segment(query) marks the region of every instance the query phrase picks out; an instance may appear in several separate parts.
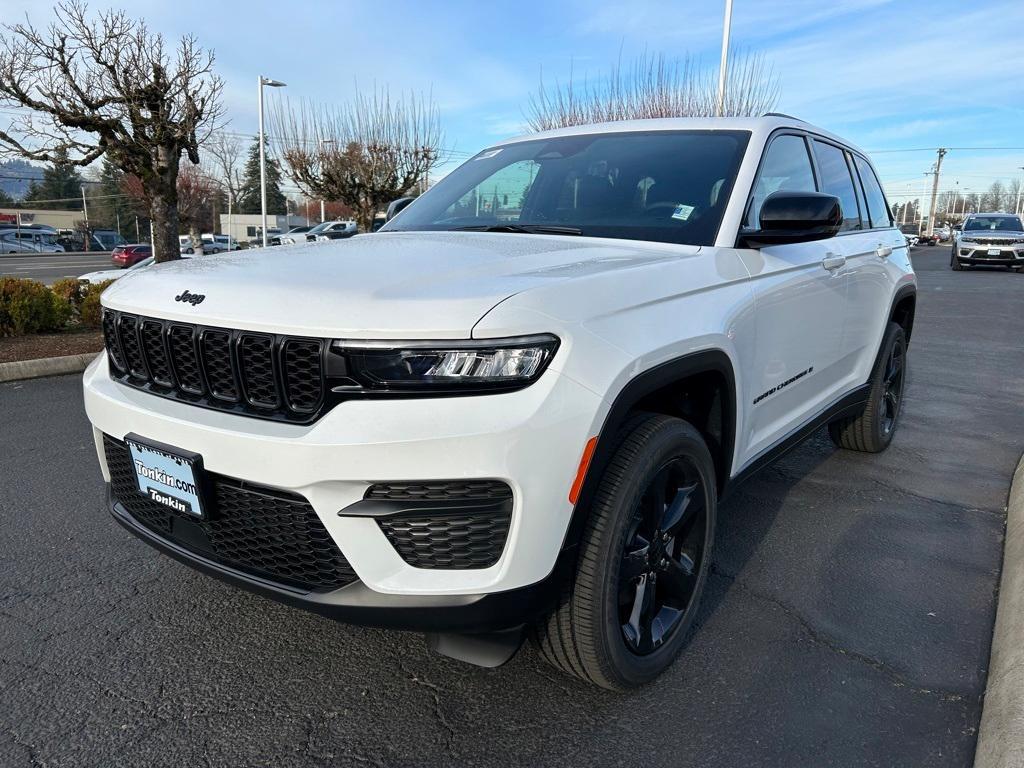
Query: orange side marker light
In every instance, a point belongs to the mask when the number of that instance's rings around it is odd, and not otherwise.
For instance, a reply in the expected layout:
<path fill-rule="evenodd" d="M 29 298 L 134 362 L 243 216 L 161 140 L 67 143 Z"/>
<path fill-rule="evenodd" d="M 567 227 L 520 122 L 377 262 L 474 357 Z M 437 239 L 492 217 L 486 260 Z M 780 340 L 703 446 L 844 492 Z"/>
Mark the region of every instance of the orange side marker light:
<path fill-rule="evenodd" d="M 591 461 L 597 444 L 597 435 L 589 439 L 586 444 L 583 451 L 576 476 L 569 493 L 569 501 L 575 505 L 578 499 Z"/>

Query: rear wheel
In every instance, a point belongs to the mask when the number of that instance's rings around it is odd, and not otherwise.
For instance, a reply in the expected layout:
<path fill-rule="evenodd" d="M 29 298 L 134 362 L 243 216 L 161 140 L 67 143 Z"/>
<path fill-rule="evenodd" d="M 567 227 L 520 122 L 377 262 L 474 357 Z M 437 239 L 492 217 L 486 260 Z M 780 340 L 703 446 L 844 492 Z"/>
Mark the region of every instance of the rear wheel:
<path fill-rule="evenodd" d="M 863 411 L 856 416 L 829 423 L 830 436 L 837 446 L 851 450 L 873 453 L 882 452 L 890 443 L 896 430 L 901 411 L 906 373 L 907 351 L 904 330 L 897 324 L 890 321 L 883 342 L 882 351 L 872 375 L 868 401 Z"/>
<path fill-rule="evenodd" d="M 546 660 L 565 672 L 614 691 L 628 689 L 651 681 L 671 664 L 682 650 L 707 578 L 714 537 L 716 501 L 715 473 L 711 455 L 699 432 L 684 420 L 658 415 L 642 415 L 629 424 L 600 482 L 580 546 L 580 554 L 573 580 L 566 583 L 559 606 L 536 628 L 535 641 Z"/>

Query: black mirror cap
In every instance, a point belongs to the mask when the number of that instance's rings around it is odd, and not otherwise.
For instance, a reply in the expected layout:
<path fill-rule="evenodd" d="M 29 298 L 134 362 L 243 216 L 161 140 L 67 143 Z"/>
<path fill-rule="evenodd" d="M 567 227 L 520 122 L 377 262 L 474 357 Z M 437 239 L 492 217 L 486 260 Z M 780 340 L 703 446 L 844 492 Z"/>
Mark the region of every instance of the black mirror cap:
<path fill-rule="evenodd" d="M 841 229 L 843 222 L 842 205 L 836 196 L 815 192 L 801 192 L 777 191 L 768 196 L 762 204 L 759 217 L 760 229 L 741 233 L 741 240 L 749 247 L 760 247 L 770 245 L 815 241 L 835 236 Z"/>
<path fill-rule="evenodd" d="M 389 222 L 415 199 L 415 197 L 402 197 L 391 202 L 388 206 L 386 214 L 385 222 Z"/>

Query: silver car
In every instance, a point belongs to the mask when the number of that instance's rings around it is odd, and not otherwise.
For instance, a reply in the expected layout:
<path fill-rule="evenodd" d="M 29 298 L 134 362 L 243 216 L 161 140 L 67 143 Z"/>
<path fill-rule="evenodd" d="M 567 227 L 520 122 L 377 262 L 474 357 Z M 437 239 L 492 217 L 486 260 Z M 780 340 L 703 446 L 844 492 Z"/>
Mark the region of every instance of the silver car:
<path fill-rule="evenodd" d="M 951 256 L 951 268 L 957 272 L 967 266 L 983 265 L 988 266 L 1003 266 L 1020 271 L 1024 271 L 1024 223 L 1019 215 L 1004 213 L 971 214 L 964 223 L 962 231 L 953 241 Z"/>

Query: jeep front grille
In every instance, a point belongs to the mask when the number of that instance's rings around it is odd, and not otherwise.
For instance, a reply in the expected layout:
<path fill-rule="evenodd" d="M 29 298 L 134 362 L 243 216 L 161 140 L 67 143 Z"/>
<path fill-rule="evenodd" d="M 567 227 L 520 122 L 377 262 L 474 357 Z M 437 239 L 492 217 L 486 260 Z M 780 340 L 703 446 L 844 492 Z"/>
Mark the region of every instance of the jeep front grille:
<path fill-rule="evenodd" d="M 324 340 L 274 335 L 196 325 L 139 316 L 104 309 L 103 330 L 112 376 L 121 383 L 161 396 L 197 405 L 268 419 L 308 422 L 317 416 L 324 405 L 326 392 L 324 356 L 327 348 Z"/>

